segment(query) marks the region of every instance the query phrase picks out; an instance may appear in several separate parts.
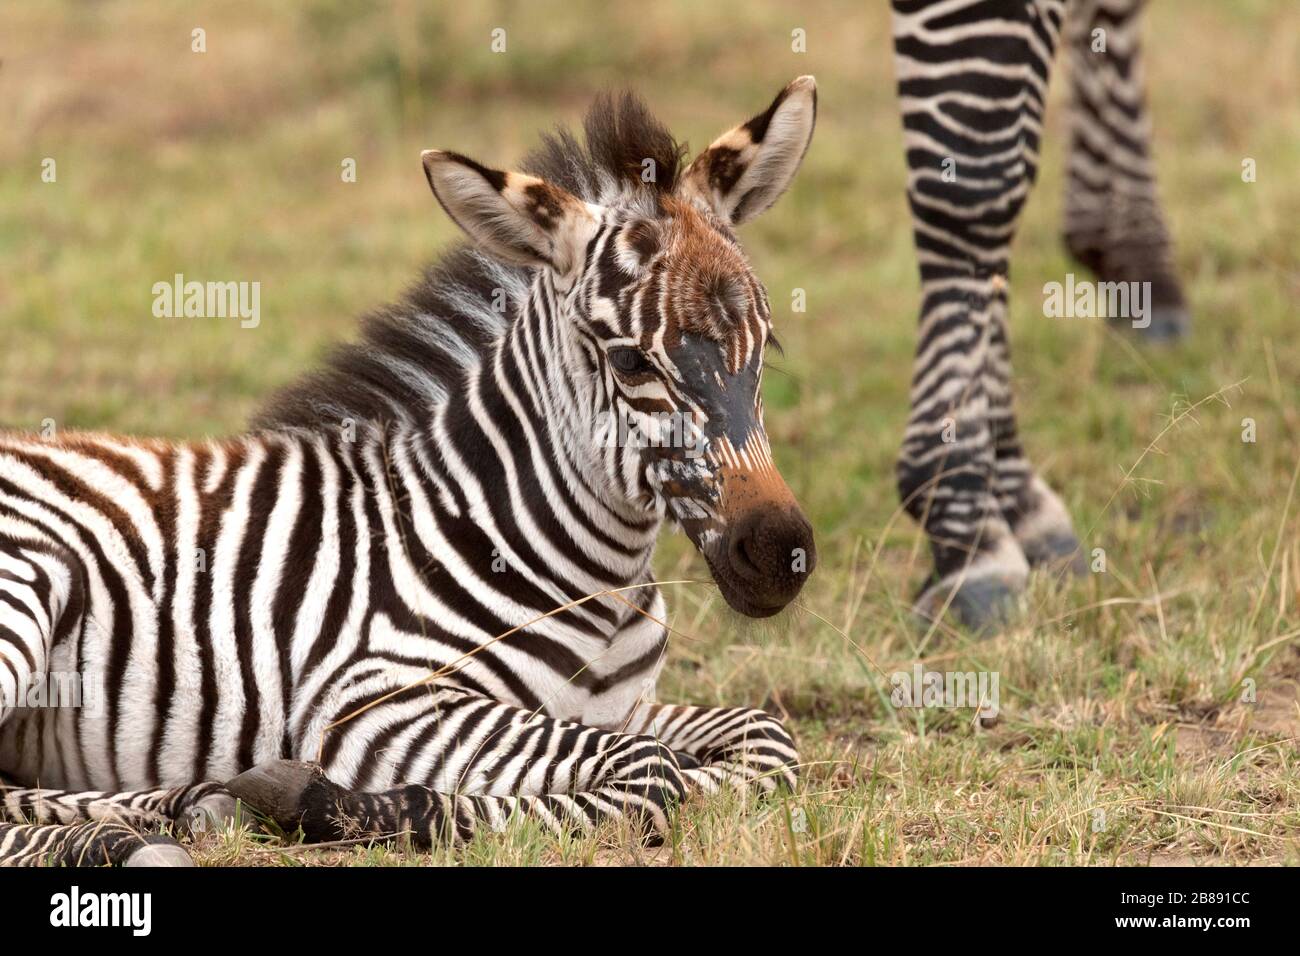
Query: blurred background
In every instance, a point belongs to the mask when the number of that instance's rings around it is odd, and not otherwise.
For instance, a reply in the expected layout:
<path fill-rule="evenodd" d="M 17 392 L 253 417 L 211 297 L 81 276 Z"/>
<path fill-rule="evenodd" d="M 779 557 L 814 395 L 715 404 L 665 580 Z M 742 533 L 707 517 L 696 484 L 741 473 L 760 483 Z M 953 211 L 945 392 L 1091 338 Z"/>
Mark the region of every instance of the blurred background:
<path fill-rule="evenodd" d="M 1068 808 L 1080 791 L 1052 772 L 1102 762 L 1096 791 L 1120 799 L 1168 799 L 1169 781 L 1189 773 L 1184 804 L 1246 806 L 1297 783 L 1296 758 L 1272 746 L 1249 779 L 1219 773 L 1221 740 L 1185 740 L 1162 772 L 1173 727 L 1222 723 L 1247 673 L 1261 681 L 1260 733 L 1300 734 L 1296 723 L 1298 524 L 1288 496 L 1300 451 L 1300 9 L 1292 0 L 1154 0 L 1146 17 L 1146 51 L 1160 188 L 1196 325 L 1186 344 L 1155 352 L 1096 320 L 1043 318 L 1041 286 L 1075 270 L 1060 245 L 1065 63 L 1058 59 L 1042 172 L 1019 234 L 1012 270 L 1012 346 L 1025 448 L 1070 506 L 1087 547 L 1106 547 L 1109 573 L 1062 588 L 1036 583 L 1023 624 L 992 643 L 916 631 L 906 607 L 929 563 L 922 538 L 897 509 L 892 466 L 906 414 L 918 287 L 907 206 L 886 2 L 424 3 L 66 2 L 0 5 L 0 421 L 10 428 L 82 428 L 192 438 L 238 431 L 267 393 L 313 365 L 330 343 L 352 336 L 357 314 L 392 299 L 456 234 L 424 183 L 419 150 L 449 148 L 509 168 L 555 123 L 575 124 L 598 89 L 631 86 L 694 149 L 761 109 L 794 75 L 816 74 L 821 107 L 813 146 L 791 192 L 741 236 L 770 292 L 784 355 L 766 377 L 767 423 L 778 463 L 815 523 L 822 560 L 800 615 L 758 629 L 729 616 L 711 588 L 677 587 L 674 623 L 691 637 L 677 641 L 661 697 L 767 705 L 791 717 L 816 765 L 809 786 L 838 796 L 813 811 L 835 837 L 802 848 L 816 860 L 1034 860 L 1046 852 L 1077 860 L 1138 851 L 1277 857 L 1296 846 L 1257 820 L 1258 838 L 1150 816 L 1098 840 Z M 1004 720 L 981 735 L 962 716 L 898 715 L 882 696 L 883 674 L 917 659 L 1001 670 Z M 179 272 L 188 279 L 261 282 L 261 325 L 243 330 L 236 319 L 156 319 L 151 286 Z M 702 563 L 678 536 L 660 554 L 663 577 L 707 577 Z M 994 826 L 1029 801 L 1048 810 L 1047 833 Z M 783 857 L 789 852 L 757 822 L 741 843 Z M 790 311 L 793 289 L 806 290 L 807 312 Z M 1241 181 L 1243 159 L 1256 160 L 1257 182 Z M 806 31 L 806 53 L 791 51 L 792 30 Z M 1242 442 L 1245 417 L 1256 421 L 1257 441 Z M 495 28 L 505 29 L 506 52 L 491 50 Z M 356 182 L 340 178 L 346 158 L 356 161 Z M 55 159 L 56 181 L 42 181 L 44 159 Z M 192 52 L 194 29 L 203 29 L 206 53 Z"/>

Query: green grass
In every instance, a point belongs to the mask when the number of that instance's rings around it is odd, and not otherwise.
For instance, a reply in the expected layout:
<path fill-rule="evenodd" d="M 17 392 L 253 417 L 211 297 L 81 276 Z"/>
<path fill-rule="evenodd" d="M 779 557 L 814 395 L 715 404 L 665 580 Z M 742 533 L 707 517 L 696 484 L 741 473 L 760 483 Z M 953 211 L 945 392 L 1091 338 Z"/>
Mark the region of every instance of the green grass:
<path fill-rule="evenodd" d="M 0 422 L 192 437 L 237 431 L 265 394 L 312 365 L 330 343 L 351 335 L 356 314 L 392 298 L 454 235 L 423 183 L 420 148 L 453 148 L 501 166 L 515 162 L 553 122 L 575 121 L 598 88 L 631 84 L 694 147 L 761 107 L 795 74 L 817 74 L 821 104 L 816 139 L 795 188 L 742 236 L 769 288 L 786 357 L 768 378 L 768 424 L 777 460 L 817 528 L 820 568 L 800 600 L 807 609 L 761 627 L 735 618 L 707 585 L 670 588 L 676 639 L 659 696 L 693 703 L 763 704 L 789 718 L 807 762 L 800 791 L 784 805 L 743 808 L 731 797 L 693 803 L 680 815 L 674 843 L 657 851 L 630 848 L 621 834 L 557 844 L 526 825 L 452 855 L 379 848 L 288 848 L 245 834 L 209 840 L 199 857 L 209 863 L 705 863 L 718 864 L 1300 862 L 1300 650 L 1300 502 L 1287 499 L 1300 454 L 1300 350 L 1295 303 L 1300 292 L 1300 92 L 1294 84 L 1300 13 L 1291 3 L 1186 0 L 1153 4 L 1148 14 L 1148 69 L 1162 191 L 1197 326 L 1187 345 L 1151 352 L 1096 322 L 1043 318 L 1040 287 L 1072 269 L 1059 244 L 1063 83 L 1056 82 L 1041 177 L 1016 243 L 1011 322 L 1020 417 L 1027 451 L 1069 504 L 1087 548 L 1105 548 L 1108 572 L 1062 587 L 1036 580 L 1016 626 L 991 641 L 917 630 L 906 609 L 928 559 L 916 527 L 898 516 L 891 468 L 905 416 L 917 297 L 885 5 L 747 3 L 742 17 L 710 3 L 475 5 L 436 12 L 412 1 L 383 14 L 335 0 L 293 12 L 244 4 L 44 4 L 7 7 L 0 28 L 0 329 Z M 998 670 L 1002 713 L 993 727 L 972 723 L 970 711 L 894 710 L 886 675 L 921 659 L 936 670 Z M 262 282 L 262 324 L 153 318 L 150 286 L 173 275 Z M 706 569 L 681 536 L 670 536 L 659 555 L 662 577 L 706 579 Z M 490 30 L 507 28 L 507 53 L 489 51 Z M 208 53 L 190 53 L 192 28 L 206 29 Z M 791 289 L 806 289 L 808 312 L 790 313 Z M 339 181 L 344 157 L 357 159 L 358 182 Z M 57 183 L 40 182 L 42 158 L 57 160 Z M 790 52 L 793 28 L 807 30 L 807 54 Z M 1244 157 L 1257 160 L 1258 182 L 1240 181 Z M 1255 681 L 1257 702 L 1241 702 L 1243 678 Z M 1240 440 L 1245 417 L 1256 421 L 1257 442 Z"/>

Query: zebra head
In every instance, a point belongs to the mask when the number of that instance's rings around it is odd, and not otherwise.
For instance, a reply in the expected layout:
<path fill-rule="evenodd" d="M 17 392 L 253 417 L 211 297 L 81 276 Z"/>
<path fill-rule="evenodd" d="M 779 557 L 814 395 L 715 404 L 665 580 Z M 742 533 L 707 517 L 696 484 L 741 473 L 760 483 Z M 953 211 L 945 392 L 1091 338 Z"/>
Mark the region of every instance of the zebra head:
<path fill-rule="evenodd" d="M 776 614 L 796 596 L 816 562 L 812 528 L 773 462 L 764 426 L 760 385 L 772 320 L 768 298 L 731 230 L 769 208 L 790 183 L 809 145 L 817 112 L 815 82 L 807 75 L 787 85 L 765 111 L 723 134 L 682 170 L 678 146 L 648 180 L 635 146 L 661 132 L 631 129 L 649 117 L 637 102 L 605 105 L 614 115 L 587 121 L 589 151 L 619 152 L 596 183 L 561 186 L 563 163 L 553 178 L 489 169 L 459 154 L 430 150 L 422 155 L 429 182 L 447 213 L 491 256 L 535 269 L 530 311 L 554 311 L 561 331 L 549 360 L 566 366 L 552 388 L 574 389 L 582 428 L 590 427 L 593 458 L 591 470 L 620 502 L 653 514 L 670 513 L 701 552 L 730 606 L 752 618 Z"/>

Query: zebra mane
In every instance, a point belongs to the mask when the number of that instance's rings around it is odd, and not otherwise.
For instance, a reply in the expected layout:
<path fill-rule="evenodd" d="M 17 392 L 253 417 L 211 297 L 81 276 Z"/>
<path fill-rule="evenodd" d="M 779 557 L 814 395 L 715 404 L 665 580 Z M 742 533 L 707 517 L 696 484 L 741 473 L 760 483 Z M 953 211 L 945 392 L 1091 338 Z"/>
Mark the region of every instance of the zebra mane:
<path fill-rule="evenodd" d="M 395 302 L 362 317 L 359 341 L 334 347 L 322 367 L 278 391 L 252 419 L 256 428 L 301 427 L 419 419 L 463 382 L 467 371 L 476 367 L 506 330 L 527 294 L 532 271 L 496 261 L 463 242 L 444 254 Z M 659 198 L 675 189 L 686 152 L 636 95 L 601 93 L 586 113 L 582 144 L 568 128 L 558 127 L 521 163 L 521 170 L 542 177 L 589 202 L 639 206 L 656 212 Z M 653 161 L 653 175 L 646 181 L 647 160 Z"/>

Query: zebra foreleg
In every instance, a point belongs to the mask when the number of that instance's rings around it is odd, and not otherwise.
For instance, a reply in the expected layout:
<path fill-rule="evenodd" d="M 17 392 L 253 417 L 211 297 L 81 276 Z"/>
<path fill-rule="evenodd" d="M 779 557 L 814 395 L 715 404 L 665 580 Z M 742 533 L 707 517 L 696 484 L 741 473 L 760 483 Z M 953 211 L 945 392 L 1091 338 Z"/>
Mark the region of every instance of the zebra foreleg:
<path fill-rule="evenodd" d="M 699 790 L 710 793 L 730 785 L 746 792 L 770 793 L 782 788 L 792 791 L 797 783 L 798 754 L 793 740 L 781 721 L 763 710 L 752 708 L 717 708 L 686 705 L 642 704 L 628 723 L 627 731 L 652 737 L 673 750 L 689 783 Z"/>
<path fill-rule="evenodd" d="M 1011 242 L 1036 175 L 1047 80 L 1064 10 L 1063 3 L 967 0 L 939 8 L 909 0 L 893 0 L 895 57 L 909 167 L 908 193 L 921 269 L 923 299 L 908 421 L 897 465 L 898 488 L 906 510 L 924 527 L 934 558 L 934 571 L 913 605 L 922 618 L 935 619 L 947 609 L 972 630 L 987 631 L 999 627 L 1027 583 L 1031 565 L 1063 563 L 1077 567 L 1077 542 L 1064 506 L 1033 470 L 1020 448 L 1012 399 L 1009 349 L 1005 318 Z"/>
<path fill-rule="evenodd" d="M 120 817 L 114 819 L 101 812 L 104 802 L 101 794 L 82 794 L 83 801 L 73 803 L 66 792 L 21 788 L 0 776 L 0 866 L 85 866 L 108 865 L 145 866 L 192 866 L 189 855 L 171 837 L 142 835 L 137 827 Z"/>
<path fill-rule="evenodd" d="M 136 829 L 173 825 L 182 833 L 193 834 L 221 829 L 234 823 L 237 816 L 237 799 L 219 784 L 209 782 L 179 787 L 114 793 L 95 791 L 84 792 L 0 785 L 0 819 L 39 825 L 68 825 L 92 822 L 121 824 Z"/>
<path fill-rule="evenodd" d="M 93 821 L 74 825 L 52 825 L 0 823 L 0 867 L 33 866 L 67 866 L 72 867 L 111 865 L 134 866 L 193 866 L 188 854 L 174 839 L 161 835 L 143 836 L 130 827 L 119 824 Z"/>
<path fill-rule="evenodd" d="M 291 833 L 299 827 L 311 842 L 354 838 L 392 839 L 406 834 L 416 846 L 462 842 L 481 829 L 501 831 L 515 815 L 530 816 L 554 834 L 591 831 L 607 822 L 629 822 L 647 842 L 658 842 L 670 830 L 672 810 L 687 792 L 687 785 L 672 749 L 650 736 L 608 731 L 555 719 L 458 690 L 439 690 L 412 711 L 409 698 L 398 697 L 369 709 L 366 723 L 325 754 L 329 773 L 314 763 L 283 760 L 263 764 L 229 781 L 228 790 Z M 390 742 L 381 749 L 374 745 L 376 732 Z"/>
<path fill-rule="evenodd" d="M 902 506 L 927 532 L 935 568 L 914 601 L 914 609 L 924 620 L 938 619 L 947 609 L 974 632 L 1000 626 L 1016 596 L 1026 588 L 1029 563 L 995 496 L 998 472 L 995 454 L 993 409 L 999 380 L 986 368 L 993 359 L 992 279 L 935 280 L 924 294 L 921 310 L 921 329 L 912 386 L 912 407 L 895 469 Z"/>
<path fill-rule="evenodd" d="M 316 763 L 282 760 L 266 763 L 231 780 L 228 787 L 290 834 L 300 829 L 308 842 L 328 842 L 347 839 L 386 841 L 406 837 L 417 849 L 446 844 L 461 845 L 481 830 L 504 831 L 512 819 L 528 816 L 556 836 L 592 831 L 610 821 L 629 821 L 650 844 L 660 843 L 670 827 L 669 812 L 687 793 L 687 784 L 667 748 L 656 748 L 656 752 L 630 773 L 619 774 L 609 784 L 590 791 L 509 796 L 446 793 L 415 783 L 376 793 L 352 790 L 330 780 Z"/>
<path fill-rule="evenodd" d="M 236 816 L 236 799 L 217 784 L 207 783 L 184 787 L 120 793 L 84 792 L 19 787 L 0 777 L 0 866 L 83 866 L 106 865 L 145 866 L 192 866 L 188 853 L 170 836 L 147 832 L 169 822 L 181 831 L 192 834 L 231 825 Z"/>

